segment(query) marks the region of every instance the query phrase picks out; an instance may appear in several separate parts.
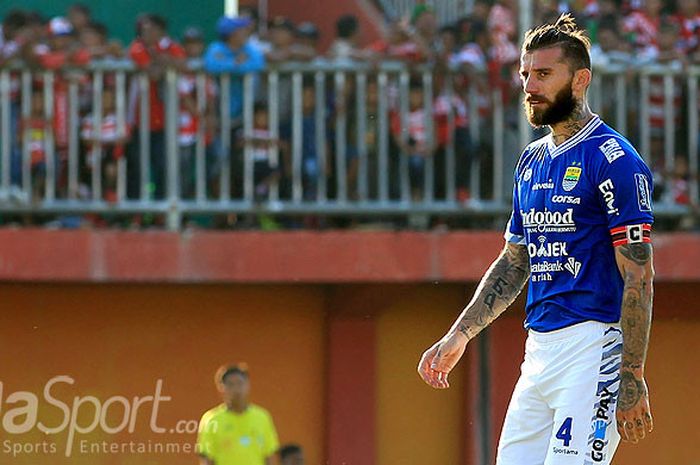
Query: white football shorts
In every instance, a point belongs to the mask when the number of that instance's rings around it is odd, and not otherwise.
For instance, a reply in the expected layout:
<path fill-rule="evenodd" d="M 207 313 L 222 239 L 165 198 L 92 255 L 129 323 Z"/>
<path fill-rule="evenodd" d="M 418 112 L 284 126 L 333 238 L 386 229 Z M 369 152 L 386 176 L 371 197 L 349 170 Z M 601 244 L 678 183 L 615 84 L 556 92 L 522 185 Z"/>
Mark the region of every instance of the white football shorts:
<path fill-rule="evenodd" d="M 619 442 L 615 417 L 622 349 L 622 334 L 619 325 L 589 321 L 555 331 L 540 333 L 530 330 L 527 337 L 524 361 L 521 366 L 521 375 L 514 390 L 505 419 L 498 447 L 496 465 L 609 465 Z"/>

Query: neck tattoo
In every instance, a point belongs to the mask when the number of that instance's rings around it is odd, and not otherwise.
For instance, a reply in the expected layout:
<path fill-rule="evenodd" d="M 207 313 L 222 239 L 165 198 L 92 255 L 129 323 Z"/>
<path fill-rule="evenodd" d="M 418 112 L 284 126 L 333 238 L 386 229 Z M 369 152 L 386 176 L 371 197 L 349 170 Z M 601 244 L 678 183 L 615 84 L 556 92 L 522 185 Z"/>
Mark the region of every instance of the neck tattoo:
<path fill-rule="evenodd" d="M 552 135 L 555 145 L 559 145 L 566 141 L 583 128 L 590 119 L 592 115 L 588 107 L 578 103 L 569 118 L 552 128 Z"/>

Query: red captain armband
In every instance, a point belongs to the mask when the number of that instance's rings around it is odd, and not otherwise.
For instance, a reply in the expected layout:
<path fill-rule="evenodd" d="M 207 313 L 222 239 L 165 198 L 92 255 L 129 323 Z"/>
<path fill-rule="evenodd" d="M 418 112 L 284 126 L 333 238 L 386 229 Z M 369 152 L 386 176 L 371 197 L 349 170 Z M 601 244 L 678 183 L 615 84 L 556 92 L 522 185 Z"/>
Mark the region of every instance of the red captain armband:
<path fill-rule="evenodd" d="M 617 227 L 610 230 L 614 247 L 627 244 L 642 243 L 651 243 L 651 224 L 637 224 L 635 225 L 630 225 Z"/>

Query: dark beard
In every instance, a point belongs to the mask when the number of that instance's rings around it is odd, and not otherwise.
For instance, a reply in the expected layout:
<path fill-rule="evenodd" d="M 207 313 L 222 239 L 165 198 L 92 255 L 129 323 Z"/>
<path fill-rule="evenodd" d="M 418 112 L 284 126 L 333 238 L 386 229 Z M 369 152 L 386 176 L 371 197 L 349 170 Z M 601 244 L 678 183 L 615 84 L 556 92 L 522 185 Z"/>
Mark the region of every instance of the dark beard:
<path fill-rule="evenodd" d="M 556 95 L 553 102 L 551 102 L 547 108 L 536 111 L 527 100 L 524 103 L 525 110 L 528 120 L 532 126 L 537 127 L 556 124 L 564 121 L 570 118 L 576 107 L 577 102 L 573 95 L 571 81 L 566 86 L 559 91 Z"/>

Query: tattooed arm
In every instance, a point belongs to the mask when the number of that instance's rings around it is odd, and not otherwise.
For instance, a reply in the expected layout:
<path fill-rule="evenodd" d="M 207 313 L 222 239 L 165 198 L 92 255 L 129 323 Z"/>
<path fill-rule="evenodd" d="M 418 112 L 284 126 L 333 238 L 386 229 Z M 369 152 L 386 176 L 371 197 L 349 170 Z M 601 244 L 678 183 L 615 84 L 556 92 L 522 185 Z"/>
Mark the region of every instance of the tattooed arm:
<path fill-rule="evenodd" d="M 653 429 L 647 389 L 644 377 L 644 370 L 651 323 L 653 294 L 653 255 L 651 243 L 631 243 L 616 247 L 615 252 L 617 264 L 624 281 L 624 287 L 620 321 L 623 334 L 623 348 L 617 411 L 617 427 L 623 440 L 628 440 L 635 443 Z"/>
<path fill-rule="evenodd" d="M 504 249 L 486 272 L 475 292 L 474 296 L 445 336 L 424 353 L 418 367 L 418 372 L 424 381 L 435 388 L 449 388 L 447 377 L 462 356 L 468 342 L 500 315 L 516 298 L 521 291 L 529 276 L 529 260 L 527 251 L 525 246 L 506 242 Z"/>

